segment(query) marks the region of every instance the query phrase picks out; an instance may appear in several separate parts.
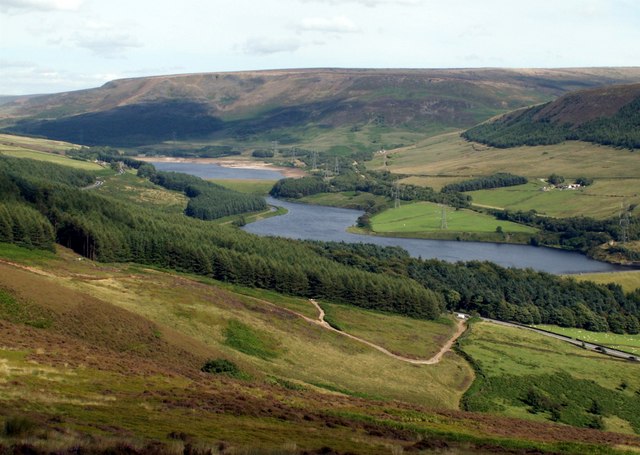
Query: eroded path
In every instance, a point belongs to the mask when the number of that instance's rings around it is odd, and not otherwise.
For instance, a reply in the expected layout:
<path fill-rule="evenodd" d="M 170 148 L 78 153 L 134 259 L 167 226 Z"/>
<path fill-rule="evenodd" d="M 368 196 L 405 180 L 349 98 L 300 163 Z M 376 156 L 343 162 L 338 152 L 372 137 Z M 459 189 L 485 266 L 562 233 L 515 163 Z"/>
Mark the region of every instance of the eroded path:
<path fill-rule="evenodd" d="M 451 348 L 455 342 L 462 334 L 465 330 L 466 326 L 463 320 L 457 320 L 457 329 L 453 336 L 445 343 L 438 353 L 428 359 L 415 359 L 401 356 L 390 351 L 383 347 L 351 334 L 339 330 L 333 327 L 324 320 L 325 313 L 315 299 L 309 299 L 311 303 L 315 306 L 319 314 L 317 319 L 312 319 L 300 314 L 297 314 L 308 321 L 316 324 L 326 329 L 364 344 L 383 353 L 388 356 L 408 363 L 420 365 L 430 365 L 437 364 L 442 358 Z"/>

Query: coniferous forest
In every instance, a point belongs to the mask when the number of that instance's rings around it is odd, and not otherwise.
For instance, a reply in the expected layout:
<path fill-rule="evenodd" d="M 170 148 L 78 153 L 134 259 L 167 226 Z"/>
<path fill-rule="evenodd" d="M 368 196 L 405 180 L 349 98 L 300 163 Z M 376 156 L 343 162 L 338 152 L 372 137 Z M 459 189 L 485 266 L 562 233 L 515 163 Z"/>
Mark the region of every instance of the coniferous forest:
<path fill-rule="evenodd" d="M 594 119 L 577 126 L 567 123 L 555 122 L 546 118 L 536 119 L 536 117 L 549 103 L 533 107 L 495 120 L 480 124 L 464 132 L 462 136 L 468 140 L 482 143 L 499 148 L 507 148 L 526 145 L 531 146 L 556 144 L 568 140 L 580 140 L 610 146 L 632 149 L 640 148 L 640 97 L 624 106 L 613 116 Z"/>

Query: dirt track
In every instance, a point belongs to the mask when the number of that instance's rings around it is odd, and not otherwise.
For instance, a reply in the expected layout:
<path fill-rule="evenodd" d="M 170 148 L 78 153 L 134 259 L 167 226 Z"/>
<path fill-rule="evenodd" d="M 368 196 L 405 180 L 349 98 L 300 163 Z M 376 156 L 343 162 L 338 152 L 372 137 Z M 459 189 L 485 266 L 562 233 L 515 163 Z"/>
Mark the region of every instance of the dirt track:
<path fill-rule="evenodd" d="M 299 316 L 308 321 L 321 326 L 326 329 L 367 345 L 389 356 L 398 360 L 413 364 L 422 365 L 430 365 L 437 364 L 442 358 L 451 348 L 453 344 L 462 334 L 466 327 L 463 320 L 457 320 L 457 329 L 455 333 L 435 355 L 428 359 L 414 359 L 398 355 L 391 352 L 383 347 L 348 333 L 339 330 L 333 327 L 324 320 L 325 313 L 315 299 L 309 299 L 319 312 L 318 319 L 312 319 L 300 314 Z"/>

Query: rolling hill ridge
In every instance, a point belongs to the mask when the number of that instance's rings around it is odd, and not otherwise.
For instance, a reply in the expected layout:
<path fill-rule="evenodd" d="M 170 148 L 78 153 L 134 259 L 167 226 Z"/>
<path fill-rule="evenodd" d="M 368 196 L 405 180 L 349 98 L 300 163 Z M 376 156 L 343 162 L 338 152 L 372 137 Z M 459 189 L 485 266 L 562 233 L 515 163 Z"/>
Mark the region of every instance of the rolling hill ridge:
<path fill-rule="evenodd" d="M 196 138 L 247 140 L 278 140 L 283 144 L 294 143 L 336 128 L 346 128 L 354 132 L 364 129 L 389 129 L 414 132 L 437 129 L 468 127 L 500 113 L 549 100 L 573 90 L 611 84 L 640 81 L 640 68 L 607 69 L 522 70 L 484 69 L 436 70 L 352 70 L 332 69 L 268 71 L 160 76 L 112 81 L 99 88 L 58 94 L 14 98 L 0 106 L 0 124 L 11 131 L 94 145 L 137 145 Z M 360 143 L 356 147 L 366 147 L 372 144 Z"/>

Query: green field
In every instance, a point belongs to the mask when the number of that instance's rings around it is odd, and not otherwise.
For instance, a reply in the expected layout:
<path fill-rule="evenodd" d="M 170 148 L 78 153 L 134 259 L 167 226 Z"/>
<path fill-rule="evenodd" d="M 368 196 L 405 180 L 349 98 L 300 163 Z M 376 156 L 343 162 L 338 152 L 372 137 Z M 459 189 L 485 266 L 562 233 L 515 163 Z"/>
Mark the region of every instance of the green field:
<path fill-rule="evenodd" d="M 573 278 L 580 281 L 592 281 L 601 284 L 615 283 L 620 285 L 625 292 L 631 292 L 640 287 L 640 271 L 625 271 L 623 272 L 599 273 L 572 275 Z"/>
<path fill-rule="evenodd" d="M 381 206 L 387 204 L 388 200 L 383 196 L 376 196 L 370 193 L 354 192 L 337 192 L 335 193 L 321 193 L 301 198 L 297 201 L 308 204 L 348 208 L 362 209 L 376 205 Z"/>
<path fill-rule="evenodd" d="M 254 194 L 267 195 L 275 183 L 275 180 L 242 179 L 236 179 L 232 180 L 228 179 L 211 179 L 212 182 L 230 189 L 243 193 Z"/>
<path fill-rule="evenodd" d="M 640 177 L 636 179 L 608 179 L 596 180 L 593 185 L 576 190 L 562 190 L 554 189 L 547 191 L 541 191 L 547 185 L 538 179 L 523 185 L 496 189 L 475 191 L 466 193 L 473 198 L 473 204 L 493 208 L 528 211 L 534 209 L 540 214 L 556 217 L 569 217 L 582 215 L 597 218 L 605 218 L 618 215 L 624 202 L 629 205 L 640 203 Z"/>
<path fill-rule="evenodd" d="M 466 141 L 459 136 L 459 131 L 432 137 L 410 146 L 388 151 L 388 170 L 395 173 L 423 176 L 466 177 L 489 175 L 498 172 L 507 172 L 533 178 L 547 177 L 554 172 L 567 178 L 575 178 L 584 175 L 596 179 L 640 178 L 640 155 L 629 151 L 577 141 L 570 141 L 550 146 L 520 147 L 505 149 L 498 149 Z M 383 169 L 383 159 L 379 154 L 368 168 Z"/>
<path fill-rule="evenodd" d="M 104 170 L 106 169 L 96 163 L 71 159 L 63 156 L 52 153 L 30 150 L 22 148 L 15 148 L 11 146 L 7 146 L 0 143 L 0 154 L 20 158 L 25 158 L 49 162 L 79 169 L 94 171 Z"/>
<path fill-rule="evenodd" d="M 492 207 L 519 210 L 533 209 L 550 216 L 564 217 L 582 215 L 604 218 L 618 214 L 621 204 L 640 204 L 640 154 L 614 148 L 575 141 L 550 146 L 522 147 L 498 149 L 466 141 L 459 137 L 459 131 L 429 138 L 414 145 L 387 151 L 386 167 L 383 155 L 377 155 L 367 167 L 412 176 L 403 180 L 410 183 L 439 188 L 448 183 L 501 172 L 507 172 L 528 177 L 531 182 L 525 186 L 470 192 L 474 203 Z M 538 189 L 544 185 L 539 181 L 553 173 L 564 176 L 567 181 L 583 176 L 592 178 L 596 181 L 592 186 L 576 191 L 551 191 L 545 194 Z"/>
<path fill-rule="evenodd" d="M 418 202 L 405 205 L 392 209 L 387 210 L 371 218 L 372 230 L 379 233 L 387 232 L 410 233 L 437 231 L 442 231 L 442 206 L 434 203 L 424 202 Z M 446 206 L 446 231 L 455 232 L 466 232 L 495 233 L 497 228 L 501 226 L 503 233 L 523 233 L 532 234 L 536 232 L 534 228 L 510 222 L 498 220 L 491 216 L 464 209 L 457 210 Z"/>
<path fill-rule="evenodd" d="M 480 377 L 467 392 L 463 401 L 468 409 L 542 421 L 551 420 L 583 427 L 600 426 L 611 431 L 640 434 L 640 364 L 618 360 L 585 350 L 561 341 L 525 330 L 482 322 L 473 325 L 470 335 L 461 342 L 462 348 L 476 363 Z M 591 412 L 595 400 L 600 412 Z"/>
<path fill-rule="evenodd" d="M 188 198 L 182 193 L 174 191 L 169 191 L 133 174 L 127 173 L 119 175 L 114 175 L 105 179 L 105 183 L 93 191 L 97 191 L 115 198 L 127 200 L 159 211 L 174 213 L 183 213 L 188 203 Z"/>
<path fill-rule="evenodd" d="M 73 149 L 77 149 L 81 147 L 80 145 L 59 141 L 41 138 L 34 138 L 23 136 L 18 136 L 7 134 L 0 134 L 0 147 L 11 147 L 29 150 L 49 152 L 63 154 L 68 150 Z"/>
<path fill-rule="evenodd" d="M 437 321 L 430 321 L 407 318 L 392 314 L 366 310 L 351 306 L 319 302 L 325 313 L 325 320 L 338 329 L 381 346 L 398 355 L 422 359 L 427 359 L 439 352 L 439 347 L 447 341 L 455 332 L 455 327 L 451 319 L 443 318 Z"/>
<path fill-rule="evenodd" d="M 640 335 L 618 334 L 609 332 L 605 333 L 599 332 L 593 332 L 582 329 L 574 328 L 568 328 L 551 325 L 536 325 L 535 327 L 577 339 L 617 349 L 634 354 L 640 355 Z"/>
<path fill-rule="evenodd" d="M 455 177 L 427 176 L 409 176 L 398 181 L 402 184 L 412 185 L 424 187 L 430 187 L 437 191 L 440 191 L 442 187 L 451 183 L 457 183 L 466 179 L 463 177 Z"/>

